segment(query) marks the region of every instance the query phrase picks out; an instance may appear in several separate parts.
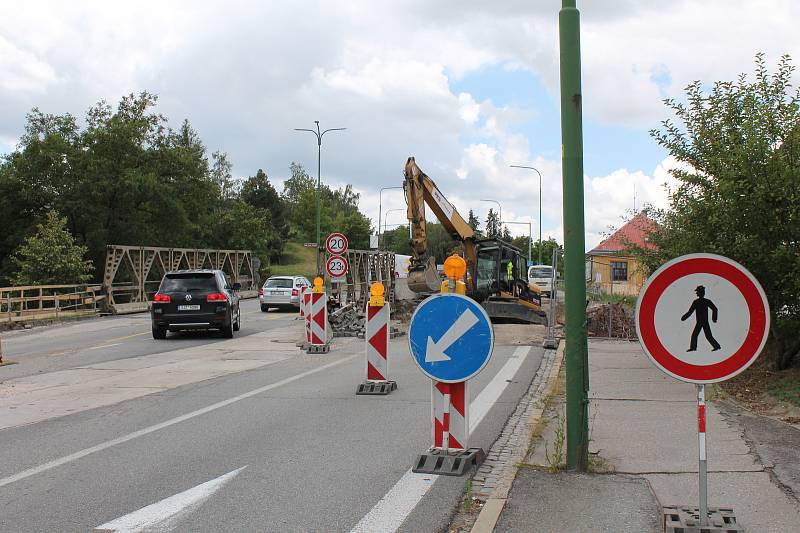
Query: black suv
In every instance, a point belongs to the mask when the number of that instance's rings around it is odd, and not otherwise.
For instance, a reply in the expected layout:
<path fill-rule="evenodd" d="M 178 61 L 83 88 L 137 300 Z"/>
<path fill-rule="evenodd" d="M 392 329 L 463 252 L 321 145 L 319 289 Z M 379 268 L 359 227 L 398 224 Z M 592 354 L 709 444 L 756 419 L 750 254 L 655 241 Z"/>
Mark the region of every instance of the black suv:
<path fill-rule="evenodd" d="M 233 338 L 233 332 L 240 330 L 241 320 L 238 291 L 241 287 L 237 282 L 230 286 L 225 275 L 221 270 L 182 270 L 166 273 L 157 292 L 154 296 L 151 309 L 153 339 L 165 339 L 168 331 L 203 329 L 219 329 L 225 338 Z"/>

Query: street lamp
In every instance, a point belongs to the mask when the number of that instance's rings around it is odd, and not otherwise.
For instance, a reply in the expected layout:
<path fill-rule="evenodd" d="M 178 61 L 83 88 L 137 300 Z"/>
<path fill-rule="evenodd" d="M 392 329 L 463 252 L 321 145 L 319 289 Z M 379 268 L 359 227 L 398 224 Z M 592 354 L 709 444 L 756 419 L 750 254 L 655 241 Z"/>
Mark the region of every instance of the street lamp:
<path fill-rule="evenodd" d="M 527 225 L 529 228 L 529 234 L 528 259 L 532 261 L 531 252 L 532 230 L 532 222 L 513 222 L 511 221 L 507 222 L 501 221 L 501 224 L 512 224 Z"/>
<path fill-rule="evenodd" d="M 378 250 L 380 250 L 381 234 L 382 236 L 381 227 L 381 216 L 382 202 L 381 195 L 384 190 L 399 189 L 405 188 L 401 186 L 394 186 L 392 187 L 385 187 L 380 189 L 379 194 L 379 201 L 378 230 Z"/>
<path fill-rule="evenodd" d="M 387 225 L 386 222 L 388 218 L 388 215 L 392 212 L 405 211 L 407 210 L 400 208 L 396 208 L 398 209 L 393 209 L 387 210 L 387 211 L 384 217 L 384 221 L 383 228 L 385 229 Z"/>
<path fill-rule="evenodd" d="M 502 220 L 502 209 L 501 205 L 498 201 L 489 199 L 482 199 L 479 201 L 486 202 L 495 203 L 498 207 L 499 208 L 498 217 L 498 221 Z M 488 232 L 488 227 L 487 229 L 487 234 Z"/>
<path fill-rule="evenodd" d="M 347 128 L 331 128 L 320 132 L 319 121 L 315 121 L 316 130 L 295 128 L 295 131 L 305 131 L 313 133 L 316 137 L 318 142 L 318 176 L 316 192 L 316 244 L 317 252 L 316 257 L 317 273 L 321 273 L 320 256 L 320 198 L 321 176 L 321 150 L 322 138 L 325 133 L 332 131 L 341 131 Z"/>
<path fill-rule="evenodd" d="M 539 218 L 538 222 L 539 228 L 539 236 L 538 251 L 539 255 L 538 260 L 538 264 L 542 264 L 542 260 L 541 256 L 542 250 L 542 238 L 541 234 L 542 226 L 542 177 L 540 172 L 534 167 L 530 166 L 514 165 L 510 165 L 510 167 L 534 170 L 539 176 Z"/>

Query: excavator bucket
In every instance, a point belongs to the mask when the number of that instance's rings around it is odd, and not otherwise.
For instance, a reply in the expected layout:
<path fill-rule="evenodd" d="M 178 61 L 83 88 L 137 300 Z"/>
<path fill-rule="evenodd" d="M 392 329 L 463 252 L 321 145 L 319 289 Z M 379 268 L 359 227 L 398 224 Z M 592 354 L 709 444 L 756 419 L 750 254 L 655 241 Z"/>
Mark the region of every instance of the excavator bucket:
<path fill-rule="evenodd" d="M 435 259 L 430 256 L 426 262 L 417 264 L 410 269 L 408 275 L 408 286 L 411 291 L 418 293 L 424 293 L 439 292 L 441 288 L 441 280 L 437 271 Z"/>

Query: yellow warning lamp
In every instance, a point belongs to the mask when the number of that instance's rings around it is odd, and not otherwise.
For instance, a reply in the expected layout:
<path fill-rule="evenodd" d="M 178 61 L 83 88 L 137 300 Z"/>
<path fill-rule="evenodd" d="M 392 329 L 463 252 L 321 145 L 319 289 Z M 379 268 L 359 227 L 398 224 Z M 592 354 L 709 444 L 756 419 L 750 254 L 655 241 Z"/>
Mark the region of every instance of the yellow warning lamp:
<path fill-rule="evenodd" d="M 313 283 L 313 287 L 312 292 L 315 293 L 320 293 L 324 292 L 324 280 L 323 278 L 318 276 L 314 278 Z"/>
<path fill-rule="evenodd" d="M 463 258 L 456 254 L 453 254 L 444 261 L 444 271 L 447 278 L 455 283 L 453 288 L 457 294 L 465 294 L 466 290 L 466 285 L 462 280 L 466 274 L 467 266 L 466 262 Z M 447 281 L 442 283 L 442 292 L 449 292 L 452 290 Z"/>
<path fill-rule="evenodd" d="M 447 278 L 457 280 L 463 279 L 466 274 L 467 267 L 466 262 L 460 255 L 453 254 L 444 261 L 444 271 Z"/>
<path fill-rule="evenodd" d="M 385 288 L 381 282 L 374 282 L 370 288 L 370 296 L 369 305 L 374 306 L 381 307 L 385 305 L 385 298 L 384 300 Z"/>

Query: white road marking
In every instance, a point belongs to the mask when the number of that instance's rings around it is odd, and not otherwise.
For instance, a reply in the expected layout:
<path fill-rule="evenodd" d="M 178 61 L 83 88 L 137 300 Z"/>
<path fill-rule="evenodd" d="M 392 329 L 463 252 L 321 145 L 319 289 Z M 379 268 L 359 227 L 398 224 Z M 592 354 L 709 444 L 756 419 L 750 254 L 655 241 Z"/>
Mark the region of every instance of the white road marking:
<path fill-rule="evenodd" d="M 349 533 L 369 533 L 378 531 L 386 533 L 397 531 L 439 477 L 438 475 L 415 473 L 409 469 L 392 488 Z M 474 431 L 503 392 L 521 366 L 531 350 L 531 346 L 519 346 L 512 356 L 475 399 L 470 404 L 470 432 Z"/>
<path fill-rule="evenodd" d="M 98 349 L 111 347 L 116 346 L 123 344 L 124 343 L 112 343 L 114 344 L 109 344 L 91 347 L 87 349 L 89 350 L 93 350 Z"/>
<path fill-rule="evenodd" d="M 122 533 L 137 533 L 147 531 L 154 531 L 165 532 L 171 530 L 181 518 L 197 508 L 207 499 L 242 471 L 245 466 L 155 503 L 96 527 L 94 531 Z"/>
<path fill-rule="evenodd" d="M 251 397 L 277 388 L 344 363 L 358 357 L 363 357 L 363 354 L 355 354 L 345 358 L 290 377 L 269 385 L 264 386 L 194 411 L 142 429 L 137 431 L 99 444 L 62 457 L 4 478 L 0 479 L 0 487 L 5 486 L 87 456 L 93 453 L 101 451 L 196 417 L 213 411 Z"/>

